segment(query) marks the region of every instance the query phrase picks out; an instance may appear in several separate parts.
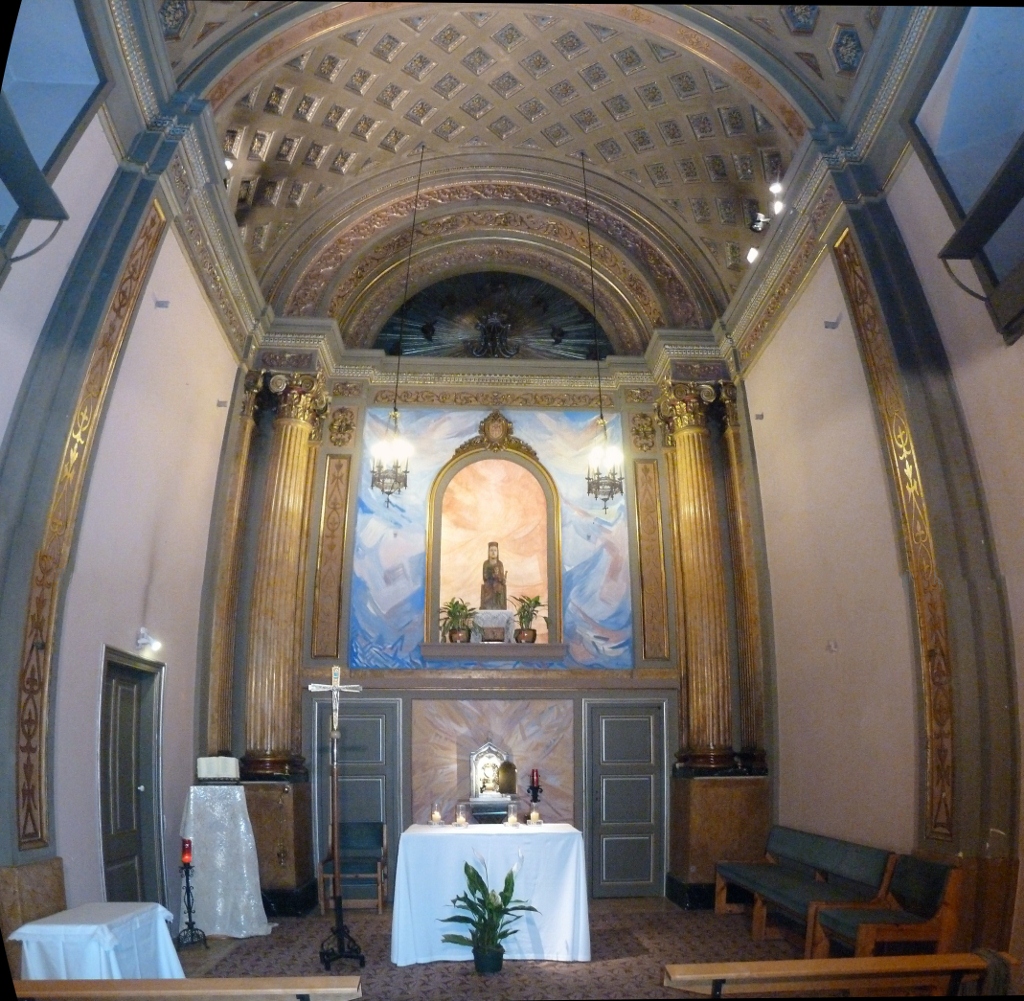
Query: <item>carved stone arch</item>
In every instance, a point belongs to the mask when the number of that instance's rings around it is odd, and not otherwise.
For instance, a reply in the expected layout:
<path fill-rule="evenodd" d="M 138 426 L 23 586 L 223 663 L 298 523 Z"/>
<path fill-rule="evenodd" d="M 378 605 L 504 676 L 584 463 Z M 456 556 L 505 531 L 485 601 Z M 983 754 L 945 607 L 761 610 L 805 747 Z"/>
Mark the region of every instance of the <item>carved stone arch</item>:
<path fill-rule="evenodd" d="M 427 521 L 424 639 L 427 643 L 439 643 L 440 561 L 442 504 L 445 491 L 457 474 L 467 467 L 478 462 L 499 459 L 517 464 L 534 476 L 543 491 L 547 505 L 547 537 L 548 617 L 549 643 L 560 643 L 562 639 L 562 594 L 561 519 L 558 489 L 553 478 L 529 445 L 511 436 L 512 423 L 495 410 L 481 422 L 479 435 L 460 446 L 434 479 L 428 496 Z M 488 430 L 500 426 L 503 421 L 508 434 L 495 435 Z"/>
<path fill-rule="evenodd" d="M 518 239 L 508 233 L 475 233 L 471 236 L 442 240 L 416 247 L 409 272 L 409 297 L 443 279 L 484 270 L 505 271 L 537 278 L 559 288 L 590 311 L 590 275 L 588 261 L 569 248 Z M 606 273 L 595 261 L 595 286 L 598 318 L 617 354 L 638 355 L 644 352 L 655 327 L 666 325 L 660 311 L 648 316 L 643 307 L 657 307 L 654 297 L 641 285 L 639 291 L 648 293 L 639 302 L 620 275 Z M 384 270 L 370 278 L 348 303 L 337 303 L 341 311 L 335 315 L 347 347 L 371 347 L 380 329 L 401 305 L 405 291 L 406 261 L 394 260 Z"/>

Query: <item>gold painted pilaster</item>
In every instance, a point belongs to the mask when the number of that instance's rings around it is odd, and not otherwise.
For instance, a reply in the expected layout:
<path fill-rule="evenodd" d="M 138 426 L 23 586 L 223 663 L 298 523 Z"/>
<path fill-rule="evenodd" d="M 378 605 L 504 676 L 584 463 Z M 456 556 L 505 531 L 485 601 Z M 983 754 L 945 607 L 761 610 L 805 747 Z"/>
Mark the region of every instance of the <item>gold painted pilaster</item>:
<path fill-rule="evenodd" d="M 338 658 L 344 557 L 351 460 L 350 455 L 328 455 L 326 464 L 314 591 L 312 635 L 312 656 Z"/>
<path fill-rule="evenodd" d="M 260 373 L 249 373 L 246 379 L 240 418 L 240 427 L 226 494 L 223 530 L 221 536 L 215 587 L 213 622 L 211 631 L 206 753 L 213 755 L 230 749 L 232 744 L 232 695 L 240 549 L 246 502 L 249 490 L 249 460 L 255 424 L 254 417 L 255 401 L 262 379 Z"/>
<path fill-rule="evenodd" d="M 694 768 L 720 768 L 733 762 L 729 627 L 722 541 L 718 519 L 707 410 L 717 395 L 713 386 L 693 383 L 666 384 L 656 409 L 668 428 L 674 462 L 676 518 L 679 534 L 680 565 L 677 571 L 685 618 L 685 682 L 688 706 L 688 729 L 680 754 L 681 763 Z"/>
<path fill-rule="evenodd" d="M 635 499 L 638 539 L 638 551 L 640 567 L 643 653 L 645 659 L 666 660 L 669 655 L 668 601 L 666 580 L 661 501 L 657 460 L 635 460 L 634 467 Z"/>
<path fill-rule="evenodd" d="M 245 718 L 246 754 L 242 764 L 244 775 L 251 778 L 305 774 L 301 748 L 300 692 L 298 687 L 304 607 L 303 601 L 310 484 L 314 453 L 310 445 L 326 405 L 322 377 L 305 374 L 286 375 L 278 373 L 269 378 L 268 386 L 279 398 L 278 411 L 273 423 L 267 478 L 258 539 L 250 616 L 247 667 L 247 697 Z"/>
<path fill-rule="evenodd" d="M 759 769 L 765 765 L 763 662 L 759 600 L 752 534 L 748 511 L 744 464 L 741 447 L 736 385 L 723 380 L 720 384 L 720 394 L 724 407 L 725 420 L 724 435 L 728 464 L 726 485 L 736 610 L 741 754 L 747 764 Z"/>

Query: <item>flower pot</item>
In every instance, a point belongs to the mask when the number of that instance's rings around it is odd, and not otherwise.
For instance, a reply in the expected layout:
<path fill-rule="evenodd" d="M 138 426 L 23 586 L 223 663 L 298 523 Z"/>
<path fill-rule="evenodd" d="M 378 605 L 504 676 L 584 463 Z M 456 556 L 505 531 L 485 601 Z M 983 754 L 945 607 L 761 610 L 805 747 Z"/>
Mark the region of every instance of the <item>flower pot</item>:
<path fill-rule="evenodd" d="M 520 643 L 536 643 L 537 631 L 534 629 L 524 629 L 520 628 L 515 630 L 514 635 L 515 642 Z"/>
<path fill-rule="evenodd" d="M 469 629 L 454 629 L 449 631 L 448 638 L 450 643 L 470 643 L 471 633 Z"/>
<path fill-rule="evenodd" d="M 500 946 L 493 949 L 484 949 L 474 948 L 473 953 L 476 972 L 480 974 L 488 974 L 500 972 L 502 968 L 504 949 Z"/>

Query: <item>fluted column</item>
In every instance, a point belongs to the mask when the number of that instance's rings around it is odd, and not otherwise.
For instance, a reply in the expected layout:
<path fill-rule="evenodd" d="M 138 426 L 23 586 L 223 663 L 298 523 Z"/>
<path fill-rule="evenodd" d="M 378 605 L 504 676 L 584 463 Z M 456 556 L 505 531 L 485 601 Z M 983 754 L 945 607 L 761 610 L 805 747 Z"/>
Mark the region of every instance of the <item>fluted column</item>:
<path fill-rule="evenodd" d="M 249 490 L 249 461 L 254 430 L 255 399 L 262 383 L 262 374 L 253 372 L 246 376 L 237 437 L 224 498 L 224 511 L 214 595 L 213 621 L 211 626 L 206 753 L 213 755 L 230 749 L 232 744 L 232 698 L 240 549 L 246 502 Z"/>
<path fill-rule="evenodd" d="M 247 696 L 245 724 L 247 750 L 242 767 L 246 778 L 305 774 L 301 748 L 299 656 L 302 629 L 306 532 L 308 524 L 307 499 L 313 453 L 309 447 L 325 405 L 322 377 L 305 374 L 286 375 L 278 373 L 268 378 L 268 388 L 279 398 L 277 414 L 273 423 L 266 483 L 257 548 L 250 611 L 247 667 Z"/>
<path fill-rule="evenodd" d="M 727 502 L 735 595 L 741 744 L 740 751 L 744 764 L 757 771 L 765 767 L 763 665 L 759 600 L 752 534 L 747 500 L 745 468 L 741 447 L 736 385 L 722 381 L 720 393 L 724 408 L 724 438 L 727 455 Z"/>
<path fill-rule="evenodd" d="M 685 630 L 685 679 L 687 720 L 679 755 L 681 763 L 694 768 L 719 768 L 733 763 L 729 626 L 722 540 L 719 524 L 709 432 L 707 425 L 707 407 L 717 397 L 713 386 L 693 383 L 665 384 L 656 408 L 668 431 L 667 438 L 673 453 L 676 509 L 673 513 L 679 533 L 679 592 L 682 596 Z"/>

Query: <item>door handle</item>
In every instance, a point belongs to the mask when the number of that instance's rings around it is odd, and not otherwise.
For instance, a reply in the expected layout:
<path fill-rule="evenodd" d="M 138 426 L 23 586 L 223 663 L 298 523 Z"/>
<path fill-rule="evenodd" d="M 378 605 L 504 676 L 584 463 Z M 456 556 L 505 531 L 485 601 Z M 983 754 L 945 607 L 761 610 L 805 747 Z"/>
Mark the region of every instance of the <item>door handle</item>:
<path fill-rule="evenodd" d="M 137 791 L 141 792 L 145 792 L 145 785 L 141 784 L 137 786 Z"/>

